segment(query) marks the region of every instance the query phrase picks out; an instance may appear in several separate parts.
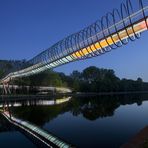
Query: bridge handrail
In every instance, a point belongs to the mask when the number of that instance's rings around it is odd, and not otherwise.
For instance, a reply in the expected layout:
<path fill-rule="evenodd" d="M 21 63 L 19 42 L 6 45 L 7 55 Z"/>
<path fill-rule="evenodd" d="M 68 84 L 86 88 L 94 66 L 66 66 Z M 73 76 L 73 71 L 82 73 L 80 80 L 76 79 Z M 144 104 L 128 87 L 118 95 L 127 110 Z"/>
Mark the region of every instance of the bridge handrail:
<path fill-rule="evenodd" d="M 107 15 L 102 17 L 101 20 L 96 21 L 96 22 L 80 31 L 65 38 L 39 54 L 33 58 L 29 62 L 32 66 L 9 74 L 0 80 L 0 83 L 8 82 L 12 79 L 19 77 L 23 77 L 32 75 L 64 64 L 78 60 L 89 58 L 103 54 L 123 45 L 128 43 L 129 40 L 133 41 L 140 37 L 140 33 L 148 29 L 148 6 L 144 6 L 142 0 L 136 0 L 139 2 L 139 6 L 138 10 L 134 11 L 131 2 L 131 0 L 127 0 L 126 3 L 122 3 L 120 10 L 114 9 L 112 13 L 107 13 Z M 120 21 L 115 17 L 119 17 Z M 138 27 L 141 29 L 137 29 Z M 124 37 L 123 35 L 124 32 Z"/>

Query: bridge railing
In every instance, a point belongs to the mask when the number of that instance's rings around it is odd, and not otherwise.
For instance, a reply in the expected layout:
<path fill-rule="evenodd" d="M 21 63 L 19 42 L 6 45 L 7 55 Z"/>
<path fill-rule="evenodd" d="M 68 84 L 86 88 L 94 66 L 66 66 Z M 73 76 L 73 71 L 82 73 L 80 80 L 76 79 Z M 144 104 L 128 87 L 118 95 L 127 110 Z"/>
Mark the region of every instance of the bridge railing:
<path fill-rule="evenodd" d="M 33 58 L 28 62 L 31 66 L 22 70 L 12 73 L 6 76 L 1 82 L 7 82 L 14 78 L 27 76 L 36 74 L 43 71 L 47 69 L 55 68 L 56 67 L 73 61 L 85 59 L 101 55 L 112 50 L 127 44 L 130 41 L 134 41 L 140 38 L 141 33 L 148 30 L 148 0 L 127 0 L 123 3 L 121 3 L 120 9 L 113 9 L 113 11 L 108 13 L 99 20 L 87 27 L 80 31 L 65 38 L 39 54 Z"/>

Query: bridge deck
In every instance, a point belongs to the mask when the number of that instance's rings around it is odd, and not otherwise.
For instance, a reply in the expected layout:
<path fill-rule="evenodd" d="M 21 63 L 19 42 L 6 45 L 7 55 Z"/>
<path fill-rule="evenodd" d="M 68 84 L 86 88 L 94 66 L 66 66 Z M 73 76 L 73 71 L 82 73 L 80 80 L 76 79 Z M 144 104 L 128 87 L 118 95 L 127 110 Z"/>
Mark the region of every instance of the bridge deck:
<path fill-rule="evenodd" d="M 65 38 L 52 46 L 39 54 L 29 61 L 28 60 L 29 65 L 25 68 L 18 71 L 9 73 L 9 74 L 2 79 L 0 81 L 3 85 L 4 87 L 10 81 L 13 79 L 21 77 L 25 77 L 39 73 L 45 71 L 45 70 L 54 68 L 73 61 L 85 59 L 101 55 L 121 46 L 127 44 L 130 40 L 133 41 L 139 38 L 141 33 L 148 30 L 148 5 L 144 6 L 143 7 L 142 0 L 137 0 L 138 3 L 142 3 L 139 6 L 138 10 L 134 10 L 131 14 L 129 8 L 130 7 L 126 2 L 125 7 L 125 8 L 127 12 L 124 12 L 121 8 L 121 12 L 118 11 L 115 13 L 120 12 L 117 16 L 112 13 L 111 14 L 113 15 L 110 19 L 107 17 L 109 13 L 107 13 L 106 18 L 107 16 L 105 23 L 104 22 L 103 16 L 102 19 L 97 21 L 93 24 L 76 33 L 73 34 Z M 130 1 L 128 0 L 126 1 L 130 3 Z M 124 17 L 124 13 L 126 14 Z M 120 18 L 119 20 L 116 18 Z"/>
<path fill-rule="evenodd" d="M 73 146 L 69 144 L 68 144 L 55 136 L 40 128 L 28 122 L 24 121 L 23 121 L 12 116 L 11 115 L 11 119 L 9 113 L 7 112 L 3 112 L 5 113 L 2 113 L 6 119 L 14 125 L 18 127 L 27 133 L 31 134 L 34 137 L 40 141 L 48 147 L 55 148 L 53 147 L 62 148 L 69 148 Z"/>

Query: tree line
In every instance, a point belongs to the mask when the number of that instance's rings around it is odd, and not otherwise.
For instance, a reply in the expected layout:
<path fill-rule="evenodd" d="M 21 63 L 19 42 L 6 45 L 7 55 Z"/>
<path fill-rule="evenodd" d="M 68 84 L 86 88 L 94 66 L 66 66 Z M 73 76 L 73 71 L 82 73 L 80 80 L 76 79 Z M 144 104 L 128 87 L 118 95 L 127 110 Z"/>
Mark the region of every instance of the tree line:
<path fill-rule="evenodd" d="M 108 69 L 98 68 L 94 66 L 90 66 L 82 71 L 82 72 L 77 71 L 73 71 L 70 75 L 66 75 L 63 73 L 56 72 L 52 70 L 48 70 L 42 73 L 34 75 L 29 77 L 21 78 L 16 79 L 15 82 L 11 82 L 13 83 L 22 86 L 28 85 L 31 86 L 49 86 L 64 87 L 68 87 L 72 89 L 73 91 L 78 92 L 118 92 L 137 91 L 148 91 L 148 84 L 147 82 L 143 82 L 142 78 L 137 78 L 137 80 L 125 79 L 121 79 L 115 75 L 115 74 L 114 70 L 110 69 Z"/>

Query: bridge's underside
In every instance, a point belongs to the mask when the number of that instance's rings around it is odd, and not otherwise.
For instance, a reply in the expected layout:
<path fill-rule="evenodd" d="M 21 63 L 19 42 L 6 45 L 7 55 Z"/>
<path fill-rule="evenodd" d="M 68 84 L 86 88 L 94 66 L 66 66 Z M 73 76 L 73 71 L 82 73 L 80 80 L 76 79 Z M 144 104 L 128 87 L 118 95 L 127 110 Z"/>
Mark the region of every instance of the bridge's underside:
<path fill-rule="evenodd" d="M 91 25 L 77 33 L 73 34 L 62 40 L 57 43 L 48 49 L 38 55 L 29 61 L 30 66 L 29 67 L 16 72 L 11 73 L 1 80 L 1 83 L 6 83 L 15 78 L 20 77 L 24 77 L 28 76 L 33 75 L 40 72 L 74 61 L 89 58 L 96 56 L 101 55 L 123 45 L 128 44 L 129 40 L 133 41 L 140 37 L 141 33 L 148 30 L 148 5 L 144 6 L 141 0 L 139 0 L 139 8 L 134 11 L 130 1 L 131 0 L 127 0 L 126 4 L 122 3 L 120 12 L 115 8 L 112 13 L 109 13 L 100 20 Z"/>

